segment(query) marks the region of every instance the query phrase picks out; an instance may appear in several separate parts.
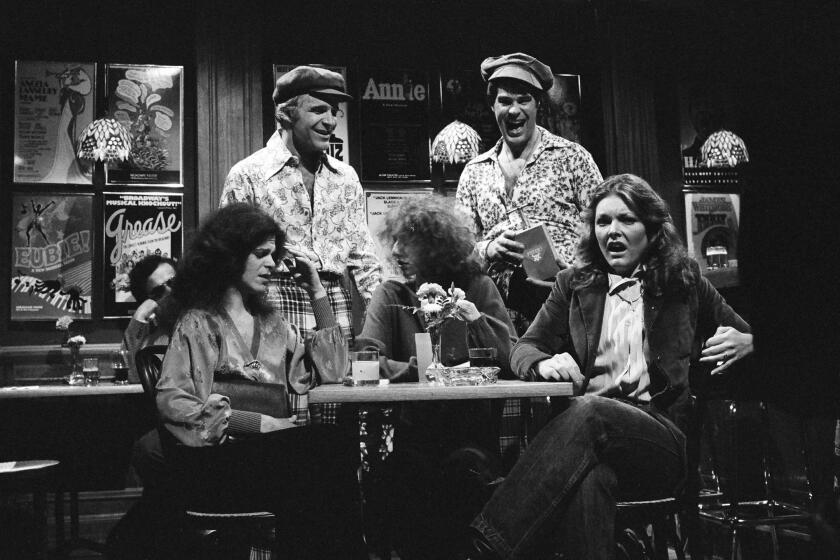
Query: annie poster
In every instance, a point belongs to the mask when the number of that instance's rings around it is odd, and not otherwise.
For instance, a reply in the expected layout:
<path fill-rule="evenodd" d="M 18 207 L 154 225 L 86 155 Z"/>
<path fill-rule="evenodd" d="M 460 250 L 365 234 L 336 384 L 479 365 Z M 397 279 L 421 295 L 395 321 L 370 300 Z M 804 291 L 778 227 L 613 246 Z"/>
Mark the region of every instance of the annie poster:
<path fill-rule="evenodd" d="M 376 69 L 362 73 L 359 86 L 361 119 L 365 124 L 361 133 L 362 178 L 368 180 L 390 181 L 397 180 L 429 180 L 431 175 L 430 160 L 430 143 L 428 123 L 429 91 L 427 75 L 423 72 L 387 69 Z"/>
<path fill-rule="evenodd" d="M 182 185 L 183 66 L 151 66 L 108 64 L 106 72 L 106 90 L 109 101 L 108 114 L 122 124 L 129 132 L 132 142 L 128 160 L 108 163 L 107 182 L 111 184 L 147 184 L 177 186 Z"/>
<path fill-rule="evenodd" d="M 139 261 L 151 254 L 178 260 L 182 254 L 183 240 L 183 207 L 182 194 L 158 193 L 107 193 L 103 194 L 104 209 L 103 226 L 104 247 L 103 258 L 104 271 L 103 276 L 105 287 L 104 318 L 129 317 L 137 305 L 130 291 L 129 274 Z"/>
<path fill-rule="evenodd" d="M 84 128 L 92 121 L 95 110 L 94 103 L 96 73 L 94 63 L 30 61 L 17 61 L 15 69 L 15 125 L 14 148 L 14 182 L 22 183 L 90 184 L 92 175 L 90 166 L 77 158 L 78 137 Z"/>
<path fill-rule="evenodd" d="M 11 320 L 53 320 L 68 314 L 76 319 L 91 319 L 92 267 L 92 195 L 59 193 L 31 195 L 15 193 L 11 196 L 13 205 L 11 267 Z"/>

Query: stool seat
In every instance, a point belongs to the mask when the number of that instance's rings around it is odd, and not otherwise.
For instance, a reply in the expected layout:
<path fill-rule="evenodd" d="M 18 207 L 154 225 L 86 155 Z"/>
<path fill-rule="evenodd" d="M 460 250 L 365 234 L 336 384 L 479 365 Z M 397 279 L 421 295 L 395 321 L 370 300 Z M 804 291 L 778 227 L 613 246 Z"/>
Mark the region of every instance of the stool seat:
<path fill-rule="evenodd" d="M 619 557 L 633 558 L 638 556 L 652 560 L 668 560 L 668 543 L 673 546 L 679 560 L 685 557 L 683 551 L 685 544 L 677 529 L 676 517 L 680 510 L 680 503 L 674 496 L 655 499 L 632 501 L 617 501 L 616 528 L 619 529 L 617 543 Z M 651 529 L 650 534 L 647 529 L 648 525 Z"/>
<path fill-rule="evenodd" d="M 0 462 L 0 478 L 3 482 L 14 481 L 37 480 L 52 474 L 56 470 L 60 463 L 58 460 L 45 459 L 43 460 L 29 460 Z"/>

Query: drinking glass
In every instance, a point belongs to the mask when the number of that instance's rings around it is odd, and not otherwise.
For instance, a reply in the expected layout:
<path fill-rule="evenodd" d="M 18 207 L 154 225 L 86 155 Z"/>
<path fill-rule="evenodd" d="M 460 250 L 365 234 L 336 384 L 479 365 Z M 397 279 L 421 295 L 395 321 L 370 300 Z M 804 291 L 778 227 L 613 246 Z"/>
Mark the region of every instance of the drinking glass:
<path fill-rule="evenodd" d="M 128 354 L 126 350 L 115 350 L 111 356 L 111 365 L 114 377 L 112 382 L 115 384 L 122 385 L 128 383 L 128 359 L 127 361 Z"/>
<path fill-rule="evenodd" d="M 83 372 L 85 379 L 85 385 L 98 385 L 100 380 L 100 373 L 99 369 L 98 358 L 94 357 L 90 358 L 84 358 L 83 363 Z"/>
<path fill-rule="evenodd" d="M 356 351 L 350 352 L 351 368 L 351 372 L 354 384 L 358 385 L 371 384 L 378 384 L 379 380 L 379 360 L 378 351 L 374 350 L 368 350 L 366 351 Z"/>
<path fill-rule="evenodd" d="M 490 367 L 498 365 L 496 357 L 497 353 L 497 349 L 492 347 L 487 348 L 469 348 L 468 351 L 470 366 L 479 367 Z"/>

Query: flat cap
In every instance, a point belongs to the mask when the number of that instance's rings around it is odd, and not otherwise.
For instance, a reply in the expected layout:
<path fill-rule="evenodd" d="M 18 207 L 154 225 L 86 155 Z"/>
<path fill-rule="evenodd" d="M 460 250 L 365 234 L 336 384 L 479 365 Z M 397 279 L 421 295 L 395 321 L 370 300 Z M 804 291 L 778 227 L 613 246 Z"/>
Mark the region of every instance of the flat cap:
<path fill-rule="evenodd" d="M 550 67 L 533 57 L 523 53 L 513 53 L 500 56 L 486 58 L 481 64 L 481 74 L 485 82 L 503 78 L 515 79 L 527 83 L 541 91 L 547 91 L 553 86 L 553 75 Z"/>
<path fill-rule="evenodd" d="M 309 66 L 298 66 L 278 78 L 272 97 L 275 104 L 284 102 L 298 95 L 309 93 L 327 95 L 343 99 L 353 99 L 346 92 L 346 86 L 344 78 L 341 74 L 324 68 Z"/>

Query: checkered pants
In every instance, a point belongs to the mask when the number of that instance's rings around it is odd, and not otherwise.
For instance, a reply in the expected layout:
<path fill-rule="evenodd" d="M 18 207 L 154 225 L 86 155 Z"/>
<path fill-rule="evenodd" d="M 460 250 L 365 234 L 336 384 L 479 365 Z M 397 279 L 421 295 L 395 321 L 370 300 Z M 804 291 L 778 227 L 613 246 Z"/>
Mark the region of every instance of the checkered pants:
<path fill-rule="evenodd" d="M 307 292 L 296 284 L 290 274 L 285 274 L 272 279 L 268 290 L 268 300 L 272 307 L 284 315 L 289 322 L 297 327 L 305 338 L 316 329 L 316 322 Z M 331 273 L 320 273 L 321 281 L 326 292 L 332 310 L 344 336 L 348 343 L 353 339 L 350 297 L 349 293 L 342 284 L 342 276 Z M 336 423 L 339 403 L 328 403 L 321 405 L 308 405 L 308 395 L 297 395 L 291 394 L 290 398 L 293 410 L 309 410 L 309 418 L 299 418 L 299 424 L 318 423 Z"/>

